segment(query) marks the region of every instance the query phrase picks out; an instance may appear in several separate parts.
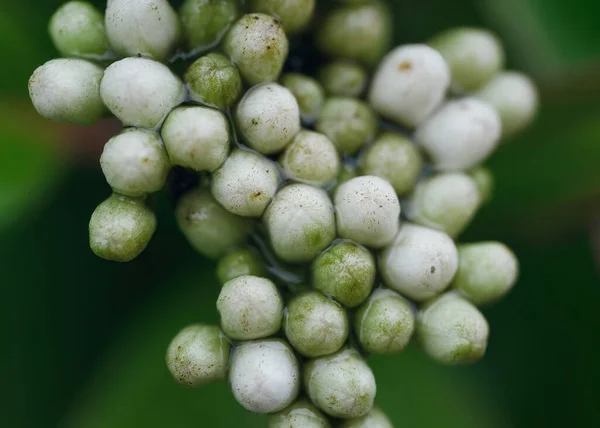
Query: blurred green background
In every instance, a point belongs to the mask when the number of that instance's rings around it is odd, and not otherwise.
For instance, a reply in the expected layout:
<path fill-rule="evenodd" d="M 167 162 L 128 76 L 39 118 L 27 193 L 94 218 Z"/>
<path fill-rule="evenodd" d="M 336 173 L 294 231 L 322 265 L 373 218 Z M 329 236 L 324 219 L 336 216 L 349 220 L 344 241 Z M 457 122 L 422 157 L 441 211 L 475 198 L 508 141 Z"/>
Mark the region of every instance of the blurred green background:
<path fill-rule="evenodd" d="M 214 302 L 218 293 L 213 264 L 194 253 L 178 232 L 165 194 L 156 200 L 160 225 L 148 250 L 135 262 L 121 266 L 94 258 L 87 245 L 87 222 L 95 206 L 109 194 L 97 161 L 102 144 L 119 128 L 111 121 L 88 129 L 54 124 L 37 117 L 27 97 L 27 79 L 35 67 L 56 56 L 46 32 L 47 21 L 61 0 L 22 0 L 3 3 L 0 15 L 0 45 L 5 56 L 0 71 L 0 251 L 4 338 L 0 361 L 4 393 L 3 427 L 127 428 L 138 427 L 261 427 L 266 420 L 247 413 L 233 401 L 225 383 L 189 391 L 172 383 L 163 361 L 165 347 L 179 328 L 192 321 L 216 321 Z M 514 291 L 500 304 L 484 309 L 492 327 L 488 353 L 483 361 L 468 368 L 445 368 L 432 363 L 414 347 L 397 357 L 371 358 L 378 381 L 378 402 L 398 427 L 552 427 L 597 425 L 598 385 L 600 378 L 600 278 L 600 25 L 600 3 L 595 0 L 394 0 L 396 43 L 423 41 L 439 30 L 458 25 L 485 25 L 499 33 L 506 42 L 510 67 L 529 72 L 540 85 L 543 107 L 533 128 L 507 144 L 488 162 L 498 179 L 494 202 L 485 207 L 463 241 L 494 239 L 506 242 L 519 255 L 523 276 Z"/>

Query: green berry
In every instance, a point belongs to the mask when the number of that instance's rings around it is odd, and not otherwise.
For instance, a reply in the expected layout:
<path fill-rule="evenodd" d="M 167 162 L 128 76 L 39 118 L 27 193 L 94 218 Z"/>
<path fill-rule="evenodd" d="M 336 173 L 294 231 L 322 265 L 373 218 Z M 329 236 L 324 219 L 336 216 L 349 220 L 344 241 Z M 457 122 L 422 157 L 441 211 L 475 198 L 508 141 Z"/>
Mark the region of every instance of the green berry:
<path fill-rule="evenodd" d="M 360 163 L 360 169 L 366 175 L 371 175 L 380 177 L 388 181 L 392 186 L 398 195 L 403 195 L 412 190 L 419 176 L 423 166 L 423 159 L 417 147 L 406 137 L 401 134 L 393 132 L 386 132 L 379 137 L 361 154 Z"/>
<path fill-rule="evenodd" d="M 174 378 L 179 384 L 189 387 L 195 387 L 226 378 L 231 348 L 231 344 L 218 327 L 210 325 L 195 324 L 187 327 L 180 331 L 170 344 L 167 351 L 166 360 L 168 368 Z"/>
<path fill-rule="evenodd" d="M 507 294 L 513 287 L 518 277 L 519 268 L 518 261 L 512 251 L 503 244 L 496 242 L 482 242 L 471 244 L 463 244 L 458 247 L 459 259 L 459 267 L 453 282 L 453 287 L 459 290 L 471 301 L 477 305 L 482 305 L 497 301 Z"/>
<path fill-rule="evenodd" d="M 94 6 L 87 2 L 81 1 L 69 1 L 61 6 L 50 19 L 49 28 L 50 36 L 55 46 L 61 55 L 67 57 L 78 57 L 88 59 L 101 59 L 105 57 L 108 51 L 108 43 L 104 23 L 104 17 Z"/>
<path fill-rule="evenodd" d="M 206 171 L 213 172 L 222 166 L 228 156 L 230 144 L 230 138 L 228 121 L 224 114 L 211 108 L 195 106 L 191 107 L 178 107 L 169 114 L 162 127 L 161 134 L 172 165 L 178 165 L 198 171 Z"/>
<path fill-rule="evenodd" d="M 185 0 L 179 11 L 185 38 L 187 45 L 193 52 L 206 50 L 218 45 L 235 19 L 238 17 L 238 2 L 235 0 Z"/>
<path fill-rule="evenodd" d="M 277 80 L 287 57 L 289 48 L 287 38 L 279 20 L 267 14 L 255 13 L 242 16 L 232 27 L 223 41 L 223 48 L 238 68 L 242 76 L 250 85 Z"/>
<path fill-rule="evenodd" d="M 336 145 L 341 153 L 350 155 L 354 155 L 361 147 L 374 138 L 379 126 L 378 119 L 368 105 L 357 99 L 345 97 L 333 97 L 326 101 L 316 124 L 316 130 L 330 138 Z"/>
<path fill-rule="evenodd" d="M 492 198 L 494 187 L 494 177 L 492 172 L 489 168 L 482 166 L 477 166 L 469 172 L 470 177 L 474 180 L 478 190 L 482 204 L 489 202 Z"/>
<path fill-rule="evenodd" d="M 374 258 L 368 250 L 352 241 L 343 241 L 332 246 L 322 253 L 314 262 L 312 266 L 313 284 L 314 288 L 344 305 L 351 308 L 360 305 L 370 294 L 374 284 L 376 273 L 376 267 Z"/>
<path fill-rule="evenodd" d="M 407 346 L 413 333 L 415 321 L 410 302 L 392 290 L 380 289 L 375 291 L 367 301 L 363 303 L 355 314 L 354 328 L 360 344 L 364 350 L 370 353 L 389 354 L 399 353 Z"/>
<path fill-rule="evenodd" d="M 340 160 L 335 146 L 325 135 L 310 131 L 301 131 L 287 147 L 280 159 L 280 163 L 286 176 L 291 179 L 296 181 L 303 182 L 317 186 L 322 186 L 331 182 L 337 177 L 340 167 Z"/>
<path fill-rule="evenodd" d="M 36 69 L 29 80 L 29 95 L 36 110 L 44 118 L 59 122 L 70 122 L 83 125 L 89 125 L 99 120 L 102 116 L 105 110 L 99 91 L 99 87 L 104 71 L 98 66 L 88 61 L 76 59 L 56 59 L 48 62 Z"/>
<path fill-rule="evenodd" d="M 348 181 L 355 178 L 359 175 L 358 171 L 357 166 L 354 162 L 342 162 L 341 168 L 337 178 L 336 187 L 334 188 L 334 192 L 339 186 Z"/>
<path fill-rule="evenodd" d="M 285 409 L 271 416 L 270 415 L 268 428 L 329 428 L 331 427 L 326 417 L 315 407 L 311 403 L 304 399 L 300 399 Z"/>
<path fill-rule="evenodd" d="M 504 67 L 505 59 L 504 51 L 501 43 L 497 36 L 490 31 L 478 28 L 460 27 L 447 30 L 433 37 L 429 45 L 440 52 L 450 67 L 452 78 L 451 88 L 456 93 L 470 92 L 478 89 L 488 82 Z"/>
<path fill-rule="evenodd" d="M 347 420 L 343 422 L 340 426 L 340 428 L 394 428 L 390 420 L 380 408 L 374 407 L 369 413 L 361 417 Z"/>
<path fill-rule="evenodd" d="M 245 275 L 250 275 L 260 277 L 266 277 L 266 269 L 263 261 L 257 251 L 250 248 L 245 248 L 229 252 L 220 259 L 217 265 L 217 276 L 221 284 L 224 284 L 229 281 Z"/>
<path fill-rule="evenodd" d="M 339 418 L 355 418 L 365 415 L 372 409 L 376 391 L 375 378 L 370 368 L 357 351 L 351 348 L 344 348 L 335 354 L 308 361 L 304 368 L 304 382 L 307 394 L 315 405 L 328 415 Z"/>
<path fill-rule="evenodd" d="M 451 365 L 472 363 L 477 361 L 485 354 L 489 332 L 488 323 L 482 314 L 468 301 L 456 293 L 450 292 L 442 295 L 426 303 L 418 313 L 416 334 L 420 344 L 427 354 L 440 363 Z"/>
<path fill-rule="evenodd" d="M 110 261 L 125 262 L 133 260 L 146 248 L 156 229 L 156 218 L 153 212 L 140 200 L 114 194 L 96 208 L 89 223 L 89 241 L 92 251 L 99 257 Z"/>
<path fill-rule="evenodd" d="M 315 0 L 250 0 L 250 9 L 254 12 L 259 12 L 272 15 L 278 17 L 286 33 L 291 34 L 297 33 L 305 28 L 312 18 L 315 6 Z"/>
<path fill-rule="evenodd" d="M 212 107 L 218 108 L 222 110 L 230 107 L 241 97 L 242 87 L 241 77 L 238 70 L 230 61 L 227 57 L 217 53 L 211 53 L 196 60 L 187 70 L 184 77 L 190 96 L 192 100 L 206 105 Z"/>
<path fill-rule="evenodd" d="M 368 77 L 364 68 L 360 65 L 354 62 L 348 61 L 335 61 L 328 64 L 320 70 L 319 79 L 328 95 L 333 96 L 354 97 L 358 97 L 365 91 L 368 81 Z"/>
<path fill-rule="evenodd" d="M 177 205 L 175 212 L 179 227 L 190 244 L 196 251 L 210 258 L 219 258 L 232 248 L 245 243 L 253 228 L 253 222 L 249 219 L 237 216 L 224 209 L 214 198 L 208 189 L 197 188 L 182 196 Z"/>
<path fill-rule="evenodd" d="M 307 123 L 312 124 L 318 117 L 325 101 L 325 93 L 320 83 L 314 78 L 298 73 L 289 73 L 282 76 L 281 83 L 292 92 L 298 103 L 302 120 Z"/>
<path fill-rule="evenodd" d="M 287 338 L 296 351 L 305 356 L 312 358 L 331 354 L 338 351 L 345 343 L 349 333 L 348 317 L 344 309 L 318 291 L 309 291 L 295 296 L 288 304 L 284 319 L 284 330 Z"/>
<path fill-rule="evenodd" d="M 249 275 L 245 275 L 231 280 L 223 285 L 217 301 L 217 307 L 221 320 L 221 327 L 228 337 L 238 340 L 250 340 L 268 337 L 278 332 L 281 326 L 284 306 L 282 298 L 275 284 L 268 279 Z"/>

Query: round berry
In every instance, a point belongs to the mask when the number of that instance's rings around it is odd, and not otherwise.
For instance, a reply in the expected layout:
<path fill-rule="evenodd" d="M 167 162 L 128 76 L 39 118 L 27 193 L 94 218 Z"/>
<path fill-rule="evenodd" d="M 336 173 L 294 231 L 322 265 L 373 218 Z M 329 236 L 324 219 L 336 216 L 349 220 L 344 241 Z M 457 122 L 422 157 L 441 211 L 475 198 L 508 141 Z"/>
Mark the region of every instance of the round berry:
<path fill-rule="evenodd" d="M 327 419 L 319 410 L 306 400 L 300 399 L 285 409 L 271 416 L 270 415 L 268 428 L 329 428 L 331 427 Z"/>
<path fill-rule="evenodd" d="M 258 252 L 251 248 L 244 248 L 229 252 L 220 259 L 217 265 L 217 276 L 221 285 L 236 278 L 247 275 L 262 277 L 266 276 L 266 267 Z"/>
<path fill-rule="evenodd" d="M 286 33 L 291 34 L 297 33 L 305 28 L 310 21 L 313 15 L 315 7 L 315 0 L 250 0 L 250 7 L 252 11 L 266 13 L 278 17 L 281 21 L 282 26 Z"/>
<path fill-rule="evenodd" d="M 235 0 L 185 0 L 179 11 L 185 39 L 188 47 L 192 52 L 203 51 L 211 48 L 217 46 L 225 35 L 227 31 L 238 15 L 238 2 Z"/>
<path fill-rule="evenodd" d="M 339 60 L 328 64 L 319 71 L 319 79 L 328 95 L 333 96 L 354 97 L 358 97 L 365 91 L 368 81 L 368 77 L 364 68 L 356 62 Z"/>
<path fill-rule="evenodd" d="M 325 101 L 325 93 L 320 83 L 314 78 L 298 73 L 289 73 L 282 76 L 281 83 L 292 92 L 298 103 L 302 121 L 311 124 L 318 118 Z"/>
<path fill-rule="evenodd" d="M 340 428 L 393 428 L 393 425 L 387 416 L 383 412 L 380 408 L 374 407 L 368 414 L 361 417 L 347 420 L 343 422 L 340 426 Z"/>
<path fill-rule="evenodd" d="M 187 85 L 188 91 L 192 100 L 206 105 L 212 107 L 218 108 L 222 110 L 230 107 L 240 98 L 242 90 L 242 84 L 241 77 L 237 68 L 232 64 L 228 58 L 223 55 L 216 53 L 211 53 L 196 60 L 188 69 L 185 74 L 184 79 Z"/>

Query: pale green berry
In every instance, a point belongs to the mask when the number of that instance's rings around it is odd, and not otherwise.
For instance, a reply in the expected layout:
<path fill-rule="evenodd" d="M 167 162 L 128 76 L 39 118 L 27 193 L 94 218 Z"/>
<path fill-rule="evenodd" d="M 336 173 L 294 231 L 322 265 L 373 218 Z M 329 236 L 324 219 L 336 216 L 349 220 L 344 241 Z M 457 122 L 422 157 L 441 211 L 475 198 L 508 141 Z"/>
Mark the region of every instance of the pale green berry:
<path fill-rule="evenodd" d="M 449 68 L 440 53 L 425 45 L 415 44 L 400 46 L 389 52 L 381 62 L 373 78 L 368 97 L 369 103 L 378 114 L 398 125 L 413 128 L 421 124 L 442 102 L 450 84 L 451 77 Z"/>
<path fill-rule="evenodd" d="M 244 342 L 237 346 L 232 356 L 229 375 L 232 391 L 235 398 L 240 404 L 248 410 L 255 413 L 272 413 L 280 411 L 292 404 L 299 394 L 300 386 L 300 375 L 298 362 L 293 352 L 287 344 L 279 340 L 270 339 L 250 342 Z"/>
<path fill-rule="evenodd" d="M 515 284 L 518 277 L 519 269 L 518 260 L 512 251 L 503 244 L 498 242 L 482 242 L 470 244 L 458 245 L 459 261 L 459 267 L 452 286 L 459 290 L 470 300 L 477 305 L 482 305 L 497 301 L 506 295 Z"/>
<path fill-rule="evenodd" d="M 223 42 L 223 49 L 231 58 L 233 62 L 239 69 L 242 76 L 250 85 L 277 80 L 280 74 L 288 54 L 289 47 L 287 38 L 279 20 L 266 14 L 256 13 L 242 16 L 231 28 Z"/>
<path fill-rule="evenodd" d="M 245 243 L 253 228 L 253 222 L 249 219 L 237 216 L 224 209 L 214 198 L 208 189 L 197 188 L 182 196 L 177 205 L 175 213 L 179 227 L 190 244 L 196 251 L 210 258 L 217 258 L 225 254 L 227 250 Z"/>
<path fill-rule="evenodd" d="M 489 327 L 485 318 L 475 306 L 456 293 L 450 291 L 426 303 L 421 309 L 417 317 L 417 324 L 416 335 L 421 346 L 429 356 L 441 363 L 451 365 L 472 363 L 477 361 L 485 354 L 489 332 Z"/>
<path fill-rule="evenodd" d="M 354 162 L 342 162 L 339 175 L 338 176 L 335 189 L 334 190 L 342 184 L 352 179 L 357 177 L 359 174 L 357 166 Z"/>
<path fill-rule="evenodd" d="M 275 164 L 256 153 L 236 148 L 229 156 L 221 168 L 214 172 L 211 189 L 214 196 L 225 209 L 234 214 L 249 217 L 260 217 L 273 198 L 279 186 L 279 173 Z"/>
<path fill-rule="evenodd" d="M 361 176 L 348 181 L 338 187 L 334 196 L 338 234 L 340 237 L 350 239 L 367 246 L 375 248 L 382 248 L 391 242 L 398 231 L 399 219 L 401 210 L 399 201 L 394 189 L 389 182 L 379 177 L 373 176 Z"/>
<path fill-rule="evenodd" d="M 116 193 L 133 197 L 143 196 L 149 193 L 157 192 L 163 188 L 171 165 L 167 153 L 159 135 L 155 132 L 136 128 L 128 128 L 109 140 L 105 145 L 100 160 L 100 164 L 105 177 L 108 183 Z"/>
<path fill-rule="evenodd" d="M 229 124 L 223 113 L 210 108 L 195 106 L 191 107 L 178 107 L 169 114 L 162 127 L 161 134 L 172 165 L 178 165 L 198 171 L 207 171 L 212 172 L 218 169 L 225 161 L 228 155 L 230 145 Z"/>
<path fill-rule="evenodd" d="M 250 0 L 250 9 L 254 12 L 260 12 L 272 15 L 279 19 L 286 33 L 293 34 L 303 30 L 309 23 L 313 15 L 315 7 L 315 0 Z"/>
<path fill-rule="evenodd" d="M 120 262 L 127 262 L 136 258 L 147 246 L 155 231 L 157 222 L 154 213 L 140 200 L 114 194 L 96 208 L 91 217 L 89 225 L 89 241 L 91 249 L 98 257 L 108 260 Z"/>
<path fill-rule="evenodd" d="M 308 131 L 301 131 L 296 136 L 280 158 L 280 163 L 286 176 L 293 180 L 303 182 L 317 186 L 323 186 L 333 181 L 338 175 L 340 168 L 340 161 L 338 153 L 334 144 L 324 135 L 316 132 Z"/>
<path fill-rule="evenodd" d="M 393 428 L 393 425 L 389 419 L 381 409 L 375 406 L 368 414 L 361 417 L 347 420 L 343 422 L 340 426 L 340 428 Z"/>
<path fill-rule="evenodd" d="M 300 119 L 300 111 L 297 101 L 290 90 L 276 83 L 266 83 L 254 87 L 247 91 L 235 110 L 235 120 L 243 141 L 252 148 L 263 154 L 269 154 L 278 153 L 286 147 L 300 130 L 301 126 Z"/>
<path fill-rule="evenodd" d="M 344 241 L 334 245 L 326 250 L 313 262 L 312 270 L 313 287 L 342 304 L 351 308 L 360 305 L 369 295 L 372 291 L 376 275 L 376 266 L 374 257 L 368 250 L 352 241 Z"/>
<path fill-rule="evenodd" d="M 158 62 L 143 58 L 126 58 L 110 65 L 106 70 L 100 86 L 100 93 L 105 106 L 126 126 L 133 126 L 151 129 L 159 128 L 171 110 L 184 101 L 185 97 L 185 88 L 180 79 L 166 66 Z"/>
<path fill-rule="evenodd" d="M 363 303 L 355 314 L 354 329 L 361 347 L 369 353 L 392 354 L 401 352 L 408 344 L 414 331 L 415 319 L 410 302 L 392 290 L 378 289 Z"/>
<path fill-rule="evenodd" d="M 316 130 L 328 136 L 336 145 L 342 154 L 354 155 L 360 148 L 375 137 L 379 124 L 377 118 L 368 105 L 358 99 L 346 97 L 334 97 L 327 99 L 316 124 Z"/>
<path fill-rule="evenodd" d="M 174 50 L 181 36 L 181 30 L 178 16 L 167 0 L 108 0 L 105 15 L 105 26 L 109 43 L 115 52 L 124 57 L 133 56 L 142 56 L 161 61 L 165 61 Z"/>
<path fill-rule="evenodd" d="M 300 399 L 285 409 L 271 416 L 270 415 L 268 428 L 330 428 L 331 426 L 325 416 L 315 407 L 311 403 L 304 399 Z"/>
<path fill-rule="evenodd" d="M 265 212 L 263 219 L 274 251 L 279 258 L 286 262 L 299 263 L 310 261 L 331 244 L 336 237 L 336 233 L 333 206 L 326 192 L 305 184 L 293 184 L 285 187 L 279 191 Z"/>
<path fill-rule="evenodd" d="M 319 50 L 326 55 L 333 57 L 355 60 L 368 64 L 375 64 L 388 49 L 391 38 L 391 16 L 386 6 L 378 1 L 374 1 L 366 4 L 340 7 L 332 9 L 325 17 L 318 29 L 315 42 Z"/>
<path fill-rule="evenodd" d="M 355 418 L 365 415 L 372 409 L 376 391 L 376 385 L 374 375 L 370 368 L 358 352 L 351 348 L 344 348 L 335 354 L 308 361 L 304 368 L 304 382 L 307 394 L 315 405 L 328 415 L 339 418 Z"/>
<path fill-rule="evenodd" d="M 284 319 L 284 330 L 287 338 L 296 351 L 304 356 L 312 358 L 328 355 L 340 350 L 348 338 L 349 330 L 348 316 L 343 308 L 318 291 L 309 291 L 295 296 L 288 304 Z"/>
<path fill-rule="evenodd" d="M 320 70 L 319 75 L 319 79 L 328 95 L 333 96 L 359 97 L 366 88 L 368 81 L 368 77 L 364 68 L 357 63 L 350 61 L 340 61 L 342 60 L 329 63 Z"/>
<path fill-rule="evenodd" d="M 109 48 L 104 23 L 104 17 L 92 4 L 82 1 L 69 1 L 61 6 L 50 19 L 49 28 L 50 36 L 55 46 L 62 56 L 71 57 L 79 57 L 89 59 L 101 59 L 105 57 Z"/>
<path fill-rule="evenodd" d="M 473 167 L 487 159 L 497 147 L 501 134 L 501 122 L 500 117 L 496 111 L 490 104 L 475 98 L 464 98 L 449 101 L 425 121 L 416 131 L 415 140 L 428 154 L 435 168 L 439 170 L 461 170 Z"/>
<path fill-rule="evenodd" d="M 320 83 L 314 78 L 298 73 L 289 73 L 282 76 L 281 83 L 292 92 L 298 103 L 300 109 L 301 119 L 305 122 L 311 124 L 317 119 L 325 102 L 325 93 Z"/>
<path fill-rule="evenodd" d="M 417 147 L 408 138 L 401 134 L 393 132 L 386 132 L 380 136 L 361 154 L 360 163 L 360 169 L 366 175 L 371 175 L 380 177 L 388 181 L 392 186 L 398 195 L 403 195 L 412 190 L 419 176 L 423 166 L 423 159 Z"/>
<path fill-rule="evenodd" d="M 452 237 L 458 236 L 470 223 L 481 204 L 481 197 L 476 183 L 468 174 L 458 173 L 442 173 L 429 177 L 418 184 L 406 205 L 406 215 L 412 222 L 443 231 Z"/>
<path fill-rule="evenodd" d="M 221 284 L 224 284 L 229 281 L 245 275 L 250 275 L 260 277 L 266 277 L 266 270 L 265 265 L 258 252 L 251 248 L 245 248 L 229 252 L 220 259 L 217 265 L 217 276 Z"/>
<path fill-rule="evenodd" d="M 470 177 L 474 180 L 480 195 L 481 203 L 484 204 L 490 201 L 492 198 L 494 187 L 494 177 L 492 172 L 489 168 L 482 166 L 478 166 L 469 172 Z"/>
<path fill-rule="evenodd" d="M 101 118 L 105 110 L 100 95 L 99 87 L 104 72 L 102 68 L 88 61 L 76 59 L 56 59 L 48 62 L 36 69 L 29 80 L 29 95 L 36 110 L 44 118 L 59 122 L 70 122 L 85 125 L 92 124 Z"/>
<path fill-rule="evenodd" d="M 196 60 L 188 69 L 185 74 L 184 79 L 187 85 L 188 91 L 192 100 L 215 108 L 224 109 L 231 107 L 241 96 L 242 88 L 241 78 L 238 70 L 230 61 L 227 57 L 217 53 L 211 53 Z"/>
<path fill-rule="evenodd" d="M 185 0 L 179 11 L 187 46 L 193 51 L 207 50 L 219 44 L 229 28 L 238 15 L 238 2 L 235 0 Z"/>
<path fill-rule="evenodd" d="M 499 74 L 478 92 L 476 96 L 492 105 L 499 113 L 502 123 L 502 133 L 503 137 L 510 137 L 524 130 L 533 120 L 538 109 L 539 101 L 538 91 L 534 83 L 529 77 L 522 73 L 511 71 L 506 71 Z"/>
<path fill-rule="evenodd" d="M 407 297 L 416 301 L 423 301 L 440 293 L 449 286 L 458 268 L 458 252 L 452 239 L 446 234 L 440 231 L 408 223 L 404 223 L 395 239 L 381 254 L 379 261 L 380 272 L 387 286 Z"/>
<path fill-rule="evenodd" d="M 194 324 L 182 329 L 169 344 L 166 356 L 167 366 L 173 377 L 179 384 L 189 387 L 195 387 L 226 378 L 231 346 L 229 341 L 217 326 L 198 324 Z"/>
<path fill-rule="evenodd" d="M 221 320 L 221 327 L 228 337 L 238 340 L 250 340 L 268 337 L 278 332 L 281 326 L 284 306 L 282 298 L 275 284 L 268 279 L 249 275 L 244 275 L 231 280 L 223 285 L 217 301 L 217 307 Z"/>
<path fill-rule="evenodd" d="M 467 27 L 460 27 L 447 30 L 435 36 L 430 40 L 429 45 L 440 52 L 450 67 L 452 79 L 451 88 L 455 93 L 460 93 L 474 91 L 486 84 L 504 67 L 505 56 L 502 44 L 498 37 L 489 30 Z"/>

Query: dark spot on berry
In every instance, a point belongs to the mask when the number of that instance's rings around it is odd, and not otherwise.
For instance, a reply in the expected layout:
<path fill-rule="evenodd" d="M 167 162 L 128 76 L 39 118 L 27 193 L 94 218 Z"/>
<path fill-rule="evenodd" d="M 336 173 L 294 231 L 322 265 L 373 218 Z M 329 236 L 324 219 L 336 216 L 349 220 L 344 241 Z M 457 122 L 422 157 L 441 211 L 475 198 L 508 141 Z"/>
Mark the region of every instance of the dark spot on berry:
<path fill-rule="evenodd" d="M 408 61 L 403 61 L 405 62 L 400 63 L 398 67 L 398 70 L 401 71 L 406 71 L 412 69 L 413 65 L 412 63 Z"/>
<path fill-rule="evenodd" d="M 430 271 L 433 275 L 436 271 L 436 270 L 435 266 L 431 266 Z"/>

